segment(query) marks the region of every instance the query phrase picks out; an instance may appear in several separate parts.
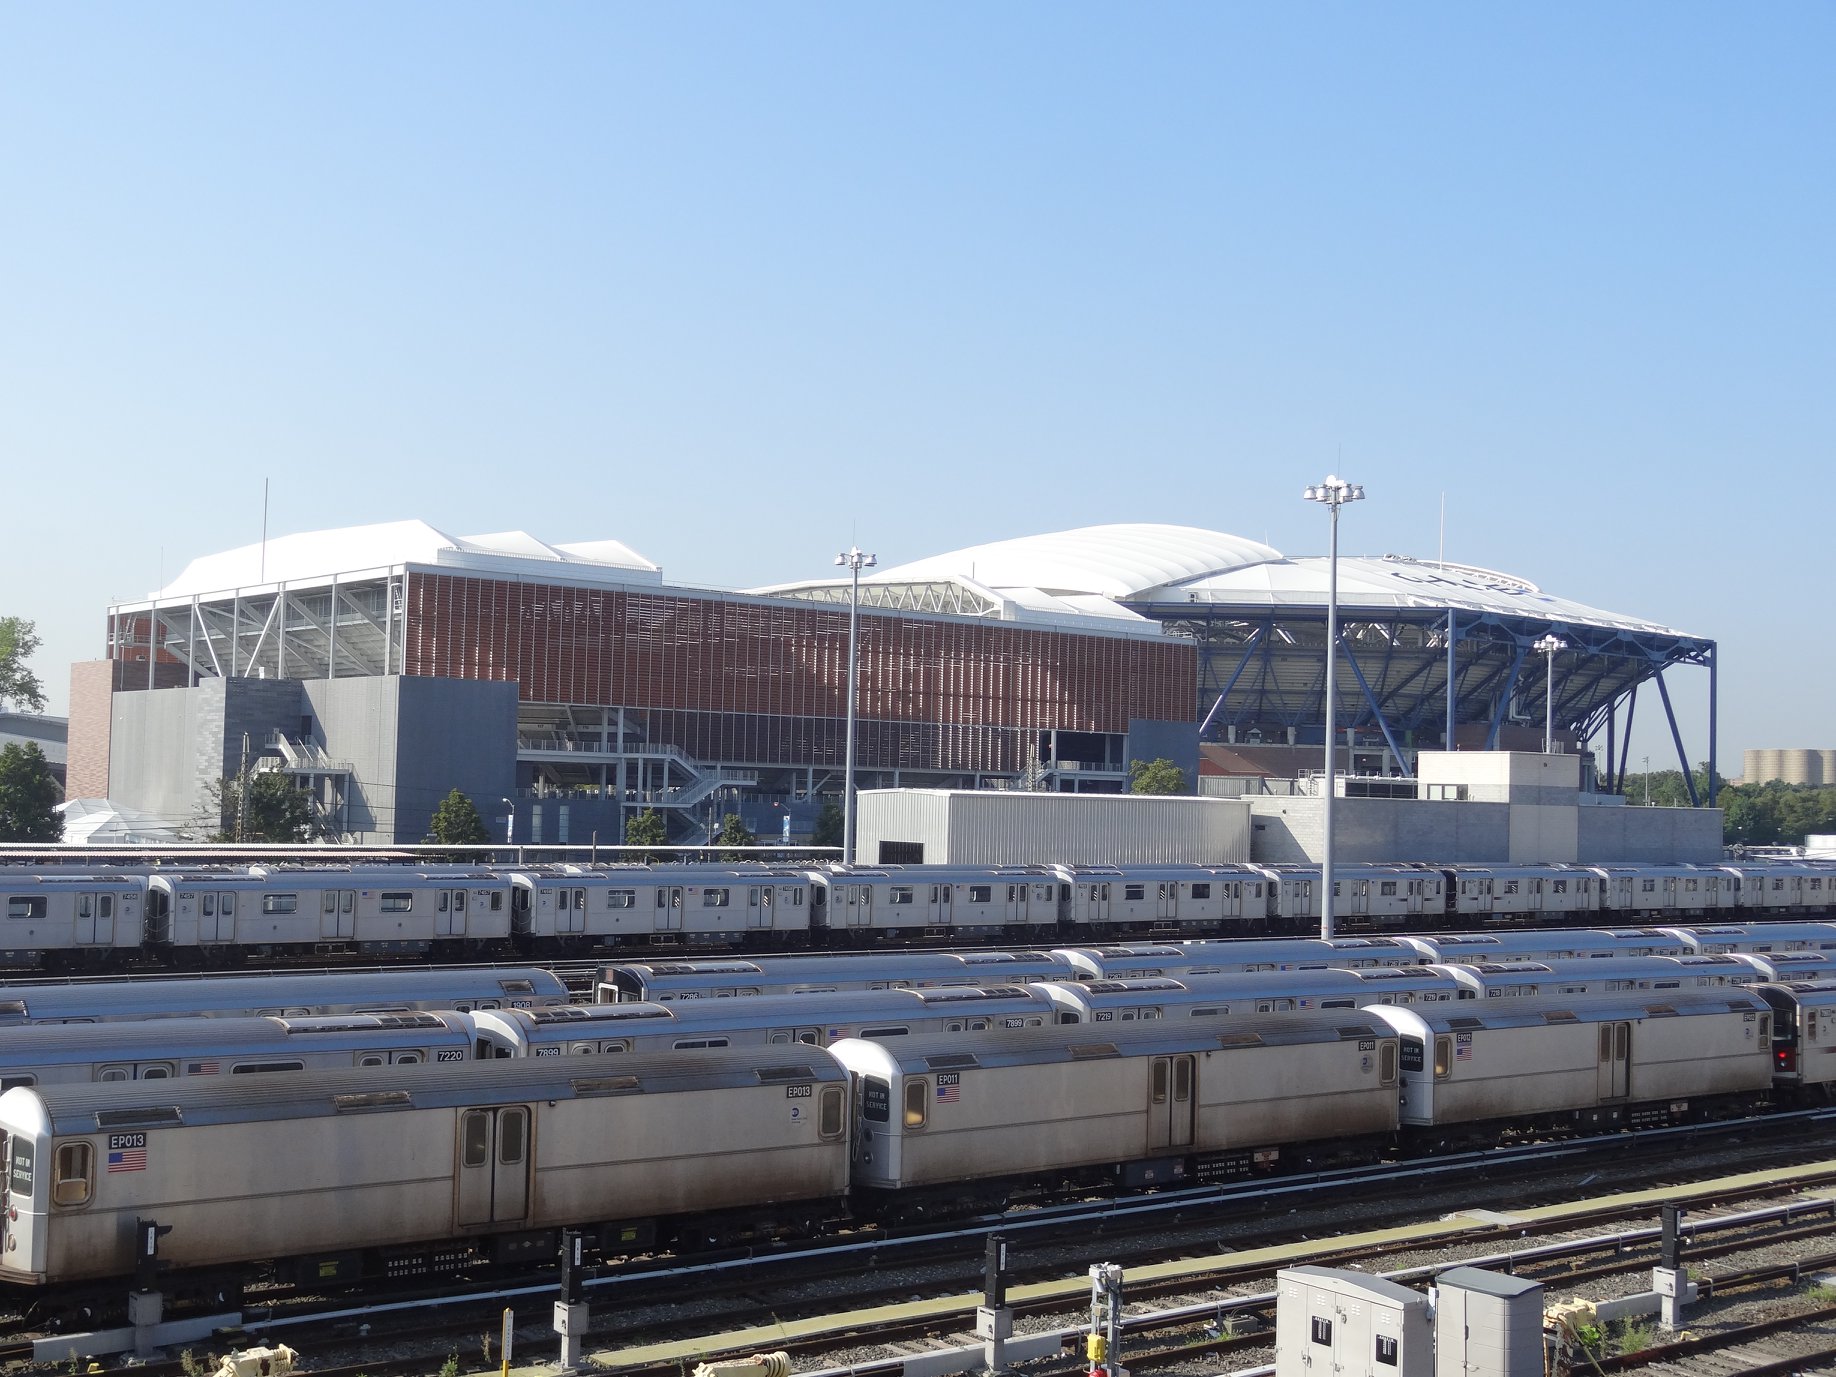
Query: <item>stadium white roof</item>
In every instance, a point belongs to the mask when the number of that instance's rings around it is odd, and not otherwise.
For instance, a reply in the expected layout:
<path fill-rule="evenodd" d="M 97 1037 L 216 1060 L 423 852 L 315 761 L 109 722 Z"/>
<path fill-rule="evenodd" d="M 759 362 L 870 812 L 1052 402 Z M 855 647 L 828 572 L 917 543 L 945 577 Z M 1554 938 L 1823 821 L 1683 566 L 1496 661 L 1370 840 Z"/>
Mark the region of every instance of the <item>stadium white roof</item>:
<path fill-rule="evenodd" d="M 516 577 L 565 576 L 568 580 L 660 583 L 661 568 L 620 542 L 609 540 L 550 545 L 520 530 L 455 538 L 417 519 L 288 535 L 193 560 L 154 597 L 163 601 L 256 586 L 305 583 L 409 565 L 445 567 Z"/>
<path fill-rule="evenodd" d="M 965 578 L 1019 604 L 1041 599 L 1080 604 L 1088 612 L 1105 599 L 1168 616 L 1174 604 L 1240 607 L 1247 610 L 1324 608 L 1328 592 L 1328 560 L 1323 557 L 1288 558 L 1267 545 L 1223 533 L 1177 525 L 1119 524 L 1089 527 L 974 546 L 881 571 L 862 580 L 876 588 Z M 1528 580 L 1474 567 L 1398 557 L 1340 557 L 1339 602 L 1343 609 L 1383 611 L 1454 609 L 1673 636 L 1683 634 L 1646 619 L 1605 611 L 1547 593 Z"/>

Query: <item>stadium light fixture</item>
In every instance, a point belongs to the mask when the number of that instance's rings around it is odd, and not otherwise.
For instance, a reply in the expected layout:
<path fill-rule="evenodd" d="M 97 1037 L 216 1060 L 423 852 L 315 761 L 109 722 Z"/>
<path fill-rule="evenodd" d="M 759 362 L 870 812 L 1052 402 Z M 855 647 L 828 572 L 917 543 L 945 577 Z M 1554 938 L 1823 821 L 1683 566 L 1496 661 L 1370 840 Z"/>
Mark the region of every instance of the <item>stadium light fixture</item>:
<path fill-rule="evenodd" d="M 1323 483 L 1304 488 L 1303 499 L 1324 504 L 1330 511 L 1328 619 L 1324 691 L 1325 697 L 1324 725 L 1325 747 L 1322 821 L 1321 938 L 1333 937 L 1335 880 L 1334 875 L 1333 825 L 1335 782 L 1335 670 L 1338 640 L 1337 617 L 1337 562 L 1339 509 L 1344 504 L 1364 499 L 1364 488 L 1329 474 Z"/>
<path fill-rule="evenodd" d="M 1544 755 L 1553 754 L 1553 706 L 1555 693 L 1554 662 L 1556 654 L 1568 648 L 1567 642 L 1551 633 L 1544 636 L 1535 642 L 1531 648 L 1546 656 L 1546 722 L 1544 748 Z"/>
<path fill-rule="evenodd" d="M 499 799 L 508 809 L 506 824 L 506 846 L 514 846 L 515 806 L 512 800 L 506 796 Z"/>
<path fill-rule="evenodd" d="M 855 742 L 857 699 L 858 617 L 859 582 L 861 569 L 876 567 L 876 556 L 851 546 L 849 550 L 837 555 L 833 563 L 851 570 L 851 586 L 848 650 L 846 728 L 844 778 L 844 828 L 842 864 L 853 865 L 855 852 Z"/>

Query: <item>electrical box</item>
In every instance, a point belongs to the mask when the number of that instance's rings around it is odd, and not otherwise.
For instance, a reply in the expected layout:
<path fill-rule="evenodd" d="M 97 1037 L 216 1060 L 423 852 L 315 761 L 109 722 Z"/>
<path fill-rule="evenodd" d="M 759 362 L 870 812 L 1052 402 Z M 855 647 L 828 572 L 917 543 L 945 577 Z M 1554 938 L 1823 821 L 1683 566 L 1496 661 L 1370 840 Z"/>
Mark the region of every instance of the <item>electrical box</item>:
<path fill-rule="evenodd" d="M 1543 1317 L 1543 1287 L 1538 1283 L 1470 1267 L 1457 1267 L 1438 1275 L 1435 1320 L 1436 1377 L 1542 1377 L 1544 1370 Z"/>
<path fill-rule="evenodd" d="M 1354 1270 L 1298 1266 L 1278 1272 L 1276 1377 L 1436 1377 L 1427 1297 L 1417 1291 Z"/>

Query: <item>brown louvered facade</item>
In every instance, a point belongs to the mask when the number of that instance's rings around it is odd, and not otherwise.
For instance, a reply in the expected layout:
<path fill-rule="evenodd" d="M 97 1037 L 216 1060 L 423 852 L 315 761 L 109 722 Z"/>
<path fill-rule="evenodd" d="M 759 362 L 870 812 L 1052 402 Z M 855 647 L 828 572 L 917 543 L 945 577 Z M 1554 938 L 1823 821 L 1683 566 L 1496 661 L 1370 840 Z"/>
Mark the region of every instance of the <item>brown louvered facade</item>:
<path fill-rule="evenodd" d="M 651 741 L 671 743 L 698 759 L 795 766 L 841 764 L 843 754 L 849 614 L 842 608 L 675 592 L 565 586 L 416 571 L 406 581 L 403 672 L 412 675 L 516 682 L 523 702 L 618 707 L 639 716 Z M 1196 708 L 1195 651 L 1186 641 L 1083 634 L 1002 623 L 863 611 L 861 615 L 857 761 L 864 768 L 957 771 L 1016 771 L 1041 731 L 1125 735 L 1132 719 L 1190 723 Z"/>

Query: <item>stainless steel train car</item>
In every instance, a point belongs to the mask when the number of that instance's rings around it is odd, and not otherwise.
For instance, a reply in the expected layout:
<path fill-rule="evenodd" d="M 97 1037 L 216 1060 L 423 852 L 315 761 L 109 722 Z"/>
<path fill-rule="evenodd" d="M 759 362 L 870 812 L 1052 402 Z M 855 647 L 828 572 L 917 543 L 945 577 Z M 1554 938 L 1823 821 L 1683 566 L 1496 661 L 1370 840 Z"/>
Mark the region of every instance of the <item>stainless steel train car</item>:
<path fill-rule="evenodd" d="M 140 951 L 144 938 L 145 879 L 132 873 L 37 871 L 0 867 L 0 964 L 21 969 L 40 969 L 51 966 L 72 970 L 103 970 Z"/>
<path fill-rule="evenodd" d="M 0 1092 L 13 1086 L 148 1080 L 385 1066 L 472 1059 L 471 1014 L 412 1012 L 395 1014 L 353 1014 L 298 1017 L 206 1018 L 194 1017 L 81 1024 L 41 1024 L 9 1029 L 0 1040 Z"/>
<path fill-rule="evenodd" d="M 742 961 L 675 961 L 622 963 L 606 968 L 596 986 L 595 1001 L 605 1003 L 632 1000 L 665 1002 L 854 990 L 1024 984 L 1032 981 L 1073 978 L 1068 966 L 1048 951 L 969 951 L 951 952 L 897 952 L 766 958 Z"/>
<path fill-rule="evenodd" d="M 1064 1013 L 1061 1021 L 1085 1023 L 1142 1022 L 1280 1015 L 1355 1008 L 1381 1003 L 1435 1002 L 1477 998 L 1476 993 L 1440 968 L 1418 966 L 1406 968 L 1374 967 L 1352 970 L 1331 968 L 1280 972 L 1247 972 L 1085 982 L 1058 982 L 1037 987 Z"/>
<path fill-rule="evenodd" d="M 1768 1005 L 1751 991 L 1677 991 L 1614 1000 L 1538 1000 L 1500 1006 L 1464 1004 L 1372 1007 L 1367 1012 L 1401 1036 L 1401 1122 L 1407 1136 L 1442 1144 L 1491 1135 L 1501 1123 L 1540 1129 L 1600 1130 L 1623 1124 L 1659 1124 L 1758 1106 L 1771 1090 L 1773 1053 Z"/>
<path fill-rule="evenodd" d="M 1033 1189 L 1034 1178 L 1116 1180 L 1132 1186 L 1222 1179 L 1268 1168 L 1282 1157 L 1330 1144 L 1335 1154 L 1382 1141 L 1395 1128 L 1399 1041 L 1375 1019 L 1342 1013 L 1260 1022 L 1241 1021 L 1031 1030 L 997 1037 L 838 1042 L 830 1050 L 859 1086 L 853 1104 L 857 1203 L 906 1217 L 936 1210 L 998 1208 Z"/>
<path fill-rule="evenodd" d="M 448 957 L 509 950 L 511 883 L 505 875 L 459 869 L 296 867 L 251 866 L 246 872 L 210 871 L 153 872 L 149 877 L 147 943 L 176 958 L 204 963 L 349 954 L 362 957 L 439 955 Z"/>
<path fill-rule="evenodd" d="M 667 1003 L 626 1002 L 537 1010 L 499 1010 L 473 1016 L 480 1056 L 501 1057 L 583 1055 L 769 1044 L 826 1046 L 843 1038 L 880 1039 L 1046 1026 L 1069 1019 L 1038 985 L 832 991 L 819 995 L 766 995 L 738 1000 L 690 1000 Z"/>
<path fill-rule="evenodd" d="M 1131 933 L 1176 936 L 1182 931 L 1238 930 L 1245 933 L 1262 931 L 1267 923 L 1273 881 L 1256 867 L 1171 865 L 1057 865 L 1051 868 L 1060 881 L 1060 925 L 1099 936 Z"/>
<path fill-rule="evenodd" d="M 1676 936 L 1693 951 L 1706 954 L 1737 952 L 1764 954 L 1792 952 L 1836 952 L 1836 924 L 1811 922 L 1778 922 L 1708 925 L 1661 930 Z"/>
<path fill-rule="evenodd" d="M 755 1048 L 620 1059 L 614 1068 L 576 1063 L 493 1062 L 272 1076 L 16 1088 L 0 1096 L 0 1125 L 7 1142 L 6 1207 L 0 1226 L 0 1284 L 74 1283 L 132 1272 L 137 1218 L 171 1226 L 160 1255 L 174 1269 L 219 1269 L 273 1261 L 279 1274 L 324 1284 L 366 1276 L 412 1275 L 525 1256 L 552 1258 L 557 1225 L 591 1224 L 608 1250 L 671 1240 L 679 1223 L 716 1238 L 729 1228 L 806 1227 L 840 1210 L 849 1169 L 845 1073 L 821 1048 Z"/>
<path fill-rule="evenodd" d="M 1427 955 L 1427 959 L 1444 963 L 1470 963 L 1527 960 L 1596 959 L 1688 954 L 1695 950 L 1688 937 L 1674 929 L 1643 928 L 1615 929 L 1528 928 L 1512 931 L 1419 934 L 1404 939 Z"/>
<path fill-rule="evenodd" d="M 812 871 L 811 941 L 833 946 L 859 945 L 880 938 L 1031 941 L 1033 933 L 1055 933 L 1061 917 L 1060 884 L 1053 872 L 1043 867 L 934 865 L 834 867 Z"/>
<path fill-rule="evenodd" d="M 1803 1096 L 1826 1102 L 1836 1098 L 1836 979 L 1824 978 L 1812 980 L 1786 980 L 1753 986 L 1753 992 L 1766 1001 L 1773 1014 L 1773 1050 L 1775 1082 L 1790 1096 Z"/>
<path fill-rule="evenodd" d="M 1425 964 L 1434 958 L 1405 938 L 1379 936 L 1319 938 L 1248 938 L 1147 945 L 1131 945 L 1057 949 L 1052 954 L 1066 962 L 1080 979 L 1125 979 L 1164 976 L 1173 978 L 1234 972 L 1397 967 Z"/>
<path fill-rule="evenodd" d="M 566 985 L 551 972 L 535 967 L 472 967 L 468 968 L 198 976 L 149 979 L 120 977 L 94 981 L 12 982 L 0 984 L 0 1028 L 43 1023 L 85 1023 L 190 1017 L 304 1016 L 563 1005 L 570 1001 Z"/>
<path fill-rule="evenodd" d="M 1446 912 L 1473 919 L 1490 919 L 1500 916 L 1548 916 L 1559 922 L 1594 913 L 1598 907 L 1598 874 L 1584 867 L 1563 865 L 1495 864 L 1461 864 L 1447 868 Z"/>
<path fill-rule="evenodd" d="M 679 942 L 687 946 L 742 947 L 794 947 L 806 944 L 811 926 L 812 875 L 808 870 L 779 866 L 738 864 L 652 867 L 640 865 L 572 866 L 513 872 L 509 877 L 515 889 L 512 927 L 520 948 L 545 952 L 572 953 L 610 947 Z"/>
<path fill-rule="evenodd" d="M 1757 985 L 1767 977 L 1757 966 L 1730 955 L 1684 955 L 1540 961 L 1487 962 L 1429 967 L 1442 972 L 1480 1000 L 1621 997 L 1632 991 L 1700 990 Z"/>

